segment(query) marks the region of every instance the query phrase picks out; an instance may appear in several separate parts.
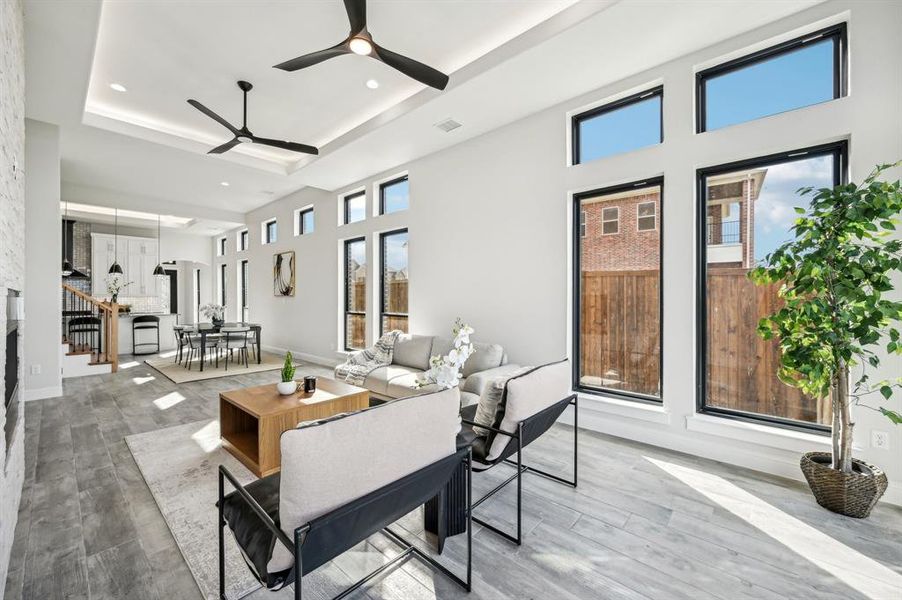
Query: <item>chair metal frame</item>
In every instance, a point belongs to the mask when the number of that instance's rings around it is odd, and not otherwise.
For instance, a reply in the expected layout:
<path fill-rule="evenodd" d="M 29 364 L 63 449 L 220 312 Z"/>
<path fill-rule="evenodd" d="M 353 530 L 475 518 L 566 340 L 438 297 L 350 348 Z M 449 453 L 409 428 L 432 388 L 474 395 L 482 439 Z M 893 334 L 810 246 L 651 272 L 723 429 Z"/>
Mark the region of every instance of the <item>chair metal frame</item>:
<path fill-rule="evenodd" d="M 224 465 L 220 465 L 218 481 L 219 489 L 218 513 L 219 525 L 219 600 L 228 600 L 225 593 L 225 559 L 224 544 L 226 521 L 224 515 L 225 481 L 228 480 L 242 499 L 248 504 L 256 515 L 294 557 L 294 564 L 288 581 L 294 580 L 294 600 L 302 600 L 302 580 L 303 576 L 302 551 L 305 536 L 312 526 L 310 522 L 293 530 L 293 539 L 274 523 L 267 513 L 227 469 Z M 387 526 L 381 530 L 391 541 L 402 548 L 402 552 L 354 583 L 331 599 L 341 600 L 375 578 L 400 566 L 410 558 L 416 558 L 443 574 L 468 592 L 472 589 L 472 473 L 472 450 L 469 450 L 464 460 L 467 470 L 467 563 L 465 579 L 453 572 Z"/>
<path fill-rule="evenodd" d="M 522 545 L 522 474 L 529 472 L 576 489 L 578 482 L 578 396 L 574 393 L 518 423 L 516 433 L 507 432 L 495 427 L 478 424 L 472 421 L 461 419 L 464 424 L 479 427 L 511 438 L 498 458 L 487 463 L 476 459 L 479 464 L 488 465 L 483 469 L 476 469 L 477 473 L 486 471 L 498 464 L 507 464 L 516 468 L 516 473 L 474 502 L 471 507 L 475 509 L 513 481 L 517 480 L 517 530 L 515 536 L 477 517 L 472 517 L 473 521 L 513 543 Z M 543 435 L 553 425 L 553 421 L 545 426 L 542 422 L 548 415 L 560 410 L 561 415 L 568 405 L 574 406 L 573 443 L 573 479 L 569 480 L 532 466 L 524 465 L 522 461 L 523 448 Z M 529 431 L 535 426 L 542 430 L 535 432 Z M 509 458 L 516 453 L 516 462 Z M 524 429 L 528 430 L 524 437 Z"/>

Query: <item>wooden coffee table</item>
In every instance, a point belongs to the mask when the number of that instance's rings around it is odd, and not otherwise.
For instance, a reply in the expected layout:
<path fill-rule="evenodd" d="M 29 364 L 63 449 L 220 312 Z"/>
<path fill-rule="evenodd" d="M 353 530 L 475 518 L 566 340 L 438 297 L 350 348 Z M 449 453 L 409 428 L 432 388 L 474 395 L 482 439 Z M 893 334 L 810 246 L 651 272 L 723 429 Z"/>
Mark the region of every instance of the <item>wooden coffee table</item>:
<path fill-rule="evenodd" d="M 289 396 L 280 395 L 273 384 L 228 391 L 220 394 L 220 416 L 223 447 L 239 460 L 258 477 L 264 477 L 280 470 L 280 436 L 284 431 L 296 427 L 300 422 L 326 418 L 340 413 L 357 411 L 369 407 L 369 392 L 365 389 L 323 377 L 317 377 L 317 388 L 314 393 L 304 394 L 302 382 L 298 392 Z"/>

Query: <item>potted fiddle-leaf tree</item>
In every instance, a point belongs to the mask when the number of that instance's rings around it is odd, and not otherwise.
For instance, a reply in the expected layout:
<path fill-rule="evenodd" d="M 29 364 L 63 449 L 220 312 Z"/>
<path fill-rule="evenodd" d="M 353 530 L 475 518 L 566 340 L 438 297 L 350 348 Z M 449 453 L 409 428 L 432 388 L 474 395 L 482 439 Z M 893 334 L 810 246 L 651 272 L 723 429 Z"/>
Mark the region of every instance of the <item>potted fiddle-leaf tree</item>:
<path fill-rule="evenodd" d="M 902 181 L 880 181 L 882 173 L 900 164 L 880 165 L 859 185 L 851 183 L 823 189 L 801 188 L 798 194 L 811 197 L 809 208 L 795 208 L 799 215 L 792 229 L 793 237 L 768 255 L 748 276 L 758 285 L 778 285 L 782 306 L 759 322 L 758 333 L 764 340 L 776 339 L 781 353 L 778 375 L 781 381 L 819 400 L 826 400 L 832 408 L 832 452 L 810 452 L 801 457 L 801 468 L 818 503 L 834 512 L 858 518 L 866 518 L 887 487 L 887 477 L 881 469 L 851 456 L 854 425 L 852 407 L 879 411 L 894 425 L 902 424 L 902 414 L 886 405 L 902 382 L 902 378 L 872 381 L 867 372 L 881 366 L 881 347 L 890 357 L 902 354 L 899 326 L 902 316 L 902 302 L 892 299 L 893 281 L 902 272 L 902 241 L 896 231 L 902 206 Z"/>

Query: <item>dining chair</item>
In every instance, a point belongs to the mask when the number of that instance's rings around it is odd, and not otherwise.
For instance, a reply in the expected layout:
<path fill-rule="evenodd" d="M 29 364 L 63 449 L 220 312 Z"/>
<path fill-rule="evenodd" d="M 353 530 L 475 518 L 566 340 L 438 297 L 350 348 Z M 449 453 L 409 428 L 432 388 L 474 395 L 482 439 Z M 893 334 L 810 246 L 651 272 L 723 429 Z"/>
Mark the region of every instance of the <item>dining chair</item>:
<path fill-rule="evenodd" d="M 224 353 L 225 365 L 225 370 L 228 370 L 229 359 L 234 360 L 234 351 L 237 349 L 239 354 L 238 359 L 239 365 L 243 361 L 245 367 L 248 368 L 248 349 L 247 338 L 251 328 L 244 326 L 224 326 L 220 330 L 220 338 L 216 346 L 216 365 L 218 369 L 219 355 L 220 351 Z"/>
<path fill-rule="evenodd" d="M 187 346 L 186 333 L 186 326 L 182 325 L 173 325 L 173 331 L 176 343 L 176 350 L 175 363 L 181 364 L 183 356 L 183 349 Z"/>

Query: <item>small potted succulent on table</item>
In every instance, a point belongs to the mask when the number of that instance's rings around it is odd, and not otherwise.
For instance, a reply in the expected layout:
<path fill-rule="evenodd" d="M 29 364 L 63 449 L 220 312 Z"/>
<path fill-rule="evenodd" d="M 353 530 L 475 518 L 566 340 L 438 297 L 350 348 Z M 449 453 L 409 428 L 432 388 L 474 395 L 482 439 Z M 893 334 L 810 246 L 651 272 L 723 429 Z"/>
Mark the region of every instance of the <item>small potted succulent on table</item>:
<path fill-rule="evenodd" d="M 294 380 L 295 370 L 291 353 L 287 352 L 281 372 L 281 381 L 277 385 L 278 392 L 282 395 L 290 395 L 296 393 L 299 384 Z"/>

